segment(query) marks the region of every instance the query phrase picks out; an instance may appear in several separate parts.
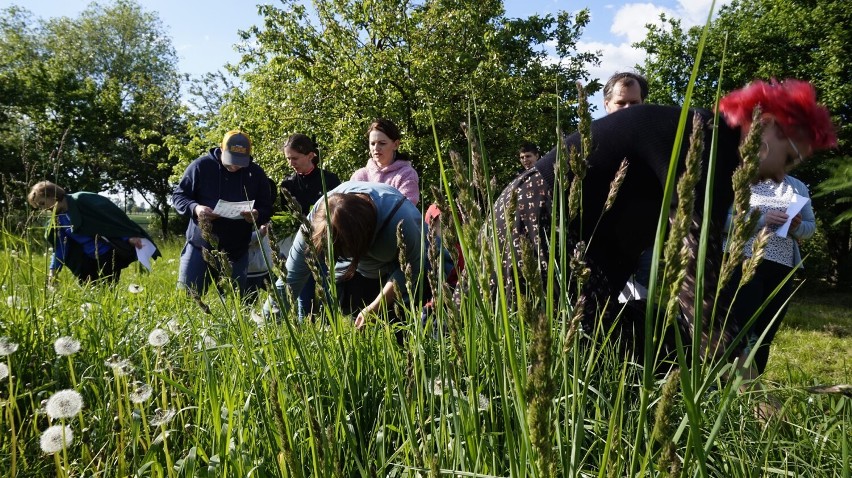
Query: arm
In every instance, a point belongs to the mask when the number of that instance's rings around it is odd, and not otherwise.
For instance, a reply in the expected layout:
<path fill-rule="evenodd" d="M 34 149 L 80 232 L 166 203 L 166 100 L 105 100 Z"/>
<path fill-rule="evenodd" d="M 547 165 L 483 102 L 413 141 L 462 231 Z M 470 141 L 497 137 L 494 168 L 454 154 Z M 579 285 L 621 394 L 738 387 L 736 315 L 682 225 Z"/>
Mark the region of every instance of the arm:
<path fill-rule="evenodd" d="M 810 239 L 814 234 L 816 229 L 815 216 L 812 206 L 812 201 L 808 201 L 798 215 L 793 220 L 791 224 L 790 233 L 793 238 L 797 240 L 803 240 Z M 796 181 L 792 183 L 796 193 L 806 198 L 810 198 L 807 188 L 803 183 Z"/>
<path fill-rule="evenodd" d="M 197 218 L 196 209 L 199 205 L 195 199 L 195 190 L 196 176 L 198 171 L 196 163 L 192 163 L 187 168 L 178 184 L 174 189 L 172 195 L 172 203 L 179 214 Z"/>
<path fill-rule="evenodd" d="M 367 175 L 366 168 L 361 168 L 353 172 L 353 173 L 350 179 L 350 181 L 366 181 L 368 180 Z"/>
<path fill-rule="evenodd" d="M 414 168 L 410 166 L 404 170 L 396 187 L 409 201 L 416 206 L 419 202 L 420 197 L 419 178 Z"/>
<path fill-rule="evenodd" d="M 361 310 L 356 318 L 355 325 L 356 329 L 361 329 L 365 326 L 368 315 L 378 313 L 382 304 L 392 304 L 396 297 L 392 279 L 386 283 L 378 296 L 368 305 Z"/>
<path fill-rule="evenodd" d="M 286 282 L 293 297 L 298 296 L 309 279 L 310 271 L 307 266 L 305 254 L 308 246 L 301 228 L 295 238 L 288 255 L 286 262 L 286 267 L 287 273 Z"/>

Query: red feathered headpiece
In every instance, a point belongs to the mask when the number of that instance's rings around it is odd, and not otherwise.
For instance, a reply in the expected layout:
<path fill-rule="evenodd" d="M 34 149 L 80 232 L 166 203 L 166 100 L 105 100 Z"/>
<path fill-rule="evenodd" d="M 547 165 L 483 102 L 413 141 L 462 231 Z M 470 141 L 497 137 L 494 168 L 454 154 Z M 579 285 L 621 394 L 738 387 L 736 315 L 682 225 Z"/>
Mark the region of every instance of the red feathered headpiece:
<path fill-rule="evenodd" d="M 773 116 L 776 122 L 786 135 L 806 134 L 814 151 L 837 146 L 836 134 L 827 109 L 817 103 L 815 89 L 809 82 L 791 79 L 780 82 L 773 79 L 768 83 L 758 79 L 741 89 L 733 91 L 720 100 L 719 110 L 729 125 L 745 128 L 750 125 L 754 108 L 759 105 L 762 113 Z"/>

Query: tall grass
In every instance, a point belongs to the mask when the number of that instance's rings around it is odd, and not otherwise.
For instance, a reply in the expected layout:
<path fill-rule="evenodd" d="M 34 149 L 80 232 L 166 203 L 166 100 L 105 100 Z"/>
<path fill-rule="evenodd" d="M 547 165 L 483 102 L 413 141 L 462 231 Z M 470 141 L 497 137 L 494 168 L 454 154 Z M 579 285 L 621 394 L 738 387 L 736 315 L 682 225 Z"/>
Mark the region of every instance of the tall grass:
<path fill-rule="evenodd" d="M 441 292 L 433 318 L 423 327 L 417 307 L 405 313 L 410 321 L 400 328 L 406 339 L 400 347 L 391 328 L 379 323 L 358 334 L 347 317 L 297 324 L 291 315 L 276 323 L 264 323 L 250 306 L 230 298 L 209 301 L 212 314 L 205 314 L 195 302 L 174 290 L 178 246 L 169 246 L 151 275 L 128 270 L 116 288 L 81 287 L 65 272 L 53 290 L 45 287 L 46 257 L 28 241 L 5 234 L 0 281 L 7 299 L 2 302 L 2 360 L 11 374 L 3 379 L 0 472 L 3 476 L 599 476 L 624 476 L 637 454 L 640 476 L 686 476 L 705 466 L 710 476 L 847 476 L 850 411 L 849 399 L 839 394 L 813 394 L 793 386 L 778 394 L 784 413 L 764 425 L 753 417 L 754 398 L 720 384 L 697 403 L 703 418 L 697 426 L 686 409 L 676 376 L 659 377 L 649 389 L 651 424 L 643 430 L 637 428 L 644 369 L 624 358 L 603 334 L 593 341 L 573 328 L 575 310 L 563 303 L 551 321 L 539 310 L 521 321 L 517 310 L 507 307 L 505 320 L 499 319 L 483 292 L 474 290 L 456 306 Z M 79 416 L 65 420 L 75 437 L 61 454 L 42 453 L 39 440 L 52 421 L 45 413 L 42 402 L 60 390 L 72 388 L 81 393 L 85 404 Z M 55 354 L 54 341 L 64 335 L 80 341 L 80 351 L 66 357 Z M 711 445 L 704 465 L 691 454 L 690 437 L 697 435 Z M 131 293 L 132 283 L 143 290 Z"/>
<path fill-rule="evenodd" d="M 811 389 L 805 380 L 773 391 L 781 412 L 765 421 L 753 413 L 766 399 L 763 391 L 740 392 L 741 370 L 702 354 L 702 346 L 678 347 L 676 368 L 665 374 L 639 364 L 656 364 L 660 335 L 676 308 L 659 317 L 648 309 L 647 357 L 634 361 L 614 329 L 579 327 L 585 308 L 595 306 L 576 293 L 589 275 L 582 243 L 575 247 L 566 234 L 582 187 L 558 182 L 556 196 L 550 240 L 554 251 L 542 289 L 518 279 L 537 277 L 531 244 L 523 244 L 511 272 L 513 288 L 492 296 L 491 280 L 503 285 L 500 242 L 482 231 L 494 226 L 493 203 L 498 190 L 489 177 L 489 159 L 477 142 L 479 123 L 474 115 L 469 122 L 470 156 L 440 156 L 442 224 L 437 228 L 451 251 L 458 241 L 468 265 L 455 292 L 436 275 L 428 276 L 435 294 L 433 311 L 423 320 L 420 302 L 403 308 L 404 323 L 389 326 L 382 316 L 360 333 L 335 307 L 326 306 L 314 321 L 298 322 L 294 306 L 274 321 L 264 319 L 258 302 L 242 302 L 228 286 L 203 298 L 207 308 L 175 289 L 179 245 L 168 245 L 151 275 L 128 269 L 116 287 L 77 284 L 66 271 L 52 288 L 46 282 L 47 257 L 34 238 L 3 234 L 0 255 L 0 285 L 6 297 L 0 306 L 0 420 L 0 476 L 280 476 L 284 477 L 407 476 L 549 477 L 554 476 L 782 476 L 849 477 L 852 408 L 846 387 Z M 50 419 L 43 405 L 56 391 L 75 389 L 83 398 L 83 409 L 72 418 Z M 674 237 L 666 263 L 676 264 L 691 216 L 680 217 L 667 235 L 669 211 L 662 211 L 656 257 L 661 256 L 665 237 Z M 44 452 L 40 441 L 48 427 L 62 422 L 74 435 L 59 451 Z M 675 297 L 684 264 L 659 274 L 663 297 Z M 584 167 L 583 153 L 562 152 L 558 170 L 580 176 Z M 53 343 L 62 336 L 80 342 L 79 352 L 58 356 Z M 682 203 L 681 216 L 692 211 L 688 203 Z"/>

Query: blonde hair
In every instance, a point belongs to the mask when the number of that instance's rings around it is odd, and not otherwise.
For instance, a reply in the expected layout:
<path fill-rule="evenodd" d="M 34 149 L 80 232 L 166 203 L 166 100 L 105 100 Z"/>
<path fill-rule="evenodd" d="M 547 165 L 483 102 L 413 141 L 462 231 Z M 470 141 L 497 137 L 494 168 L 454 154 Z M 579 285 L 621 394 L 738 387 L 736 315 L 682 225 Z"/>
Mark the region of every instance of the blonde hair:
<path fill-rule="evenodd" d="M 63 188 L 49 181 L 42 181 L 33 185 L 27 197 L 28 202 L 33 208 L 40 209 L 41 207 L 39 200 L 43 199 L 52 198 L 59 202 L 65 198 L 66 192 Z"/>

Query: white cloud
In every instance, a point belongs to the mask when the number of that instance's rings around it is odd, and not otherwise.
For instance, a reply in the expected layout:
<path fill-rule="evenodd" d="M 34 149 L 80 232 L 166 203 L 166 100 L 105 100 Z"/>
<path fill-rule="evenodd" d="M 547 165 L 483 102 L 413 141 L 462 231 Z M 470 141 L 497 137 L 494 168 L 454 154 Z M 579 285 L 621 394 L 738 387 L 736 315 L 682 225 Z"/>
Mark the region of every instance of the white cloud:
<path fill-rule="evenodd" d="M 646 32 L 645 25 L 651 23 L 659 23 L 659 17 L 661 13 L 665 13 L 667 17 L 676 15 L 672 10 L 649 3 L 624 4 L 615 14 L 609 31 L 616 35 L 626 37 L 628 43 L 633 43 L 642 40 L 645 36 Z"/>

